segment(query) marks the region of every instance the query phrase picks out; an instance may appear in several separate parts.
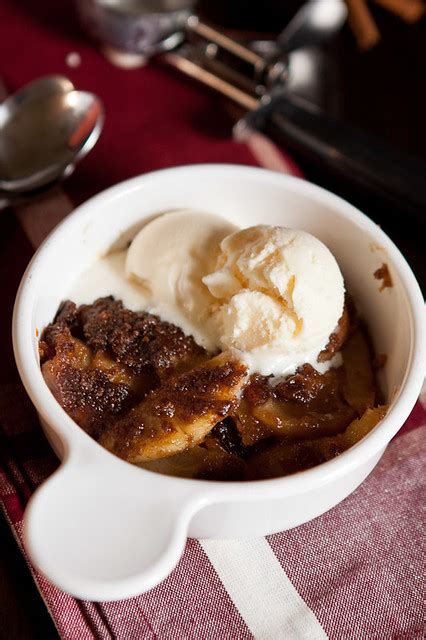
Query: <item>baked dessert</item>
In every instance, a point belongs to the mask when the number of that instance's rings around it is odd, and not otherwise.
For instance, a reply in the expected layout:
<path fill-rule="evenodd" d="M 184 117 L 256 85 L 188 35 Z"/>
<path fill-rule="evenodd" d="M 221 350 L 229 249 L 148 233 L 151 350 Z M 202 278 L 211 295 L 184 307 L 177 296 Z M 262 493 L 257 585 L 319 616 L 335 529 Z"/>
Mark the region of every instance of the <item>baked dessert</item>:
<path fill-rule="evenodd" d="M 150 310 L 132 310 L 111 295 L 87 304 L 64 301 L 52 323 L 44 329 L 39 344 L 42 373 L 55 398 L 80 427 L 111 452 L 129 462 L 157 472 L 185 477 L 220 480 L 250 480 L 283 476 L 320 464 L 342 453 L 369 432 L 386 415 L 376 377 L 375 357 L 368 334 L 344 288 L 343 278 L 333 257 L 323 244 L 305 232 L 260 226 L 238 232 L 225 227 L 221 239 L 220 224 L 214 219 L 214 241 L 211 261 L 203 255 L 198 279 L 194 279 L 194 263 L 189 270 L 182 254 L 179 264 L 189 281 L 182 288 L 181 271 L 170 287 L 170 267 L 135 262 L 135 247 L 151 246 L 154 238 L 137 237 L 129 252 L 131 278 L 144 282 L 153 296 L 168 303 L 160 308 L 162 317 Z M 183 312 L 192 314 L 197 340 L 187 332 Z M 203 245 L 202 233 L 210 232 L 207 224 L 203 232 L 197 231 L 197 246 Z M 180 298 L 180 315 L 170 307 Z M 310 266 L 300 269 L 304 259 Z M 170 320 L 176 316 L 180 326 Z M 159 225 L 164 234 L 164 220 Z"/>

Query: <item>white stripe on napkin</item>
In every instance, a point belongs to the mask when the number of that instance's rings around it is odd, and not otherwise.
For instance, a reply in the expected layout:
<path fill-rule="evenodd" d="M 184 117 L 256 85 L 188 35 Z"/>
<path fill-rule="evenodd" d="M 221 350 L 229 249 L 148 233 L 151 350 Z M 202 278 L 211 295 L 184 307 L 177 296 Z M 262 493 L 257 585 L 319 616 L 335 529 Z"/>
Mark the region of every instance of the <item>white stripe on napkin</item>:
<path fill-rule="evenodd" d="M 230 597 L 256 640 L 322 640 L 328 638 L 316 617 L 296 590 L 282 568 L 265 538 L 248 540 L 203 540 L 199 542 L 219 576 Z"/>

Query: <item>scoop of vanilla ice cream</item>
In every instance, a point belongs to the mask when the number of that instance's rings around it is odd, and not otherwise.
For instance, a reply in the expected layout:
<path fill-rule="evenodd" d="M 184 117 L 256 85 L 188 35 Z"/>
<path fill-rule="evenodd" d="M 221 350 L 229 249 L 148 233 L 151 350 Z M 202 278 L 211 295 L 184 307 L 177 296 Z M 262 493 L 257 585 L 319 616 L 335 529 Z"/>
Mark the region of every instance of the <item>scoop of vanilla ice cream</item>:
<path fill-rule="evenodd" d="M 212 314 L 221 348 L 235 348 L 247 352 L 252 361 L 252 369 L 266 375 L 280 375 L 288 372 L 307 362 L 315 363 L 319 353 L 325 346 L 336 327 L 344 307 L 344 281 L 337 262 L 327 247 L 318 239 L 304 231 L 264 225 L 260 225 L 235 232 L 223 239 L 215 271 L 203 278 L 204 283 L 218 303 Z"/>
<path fill-rule="evenodd" d="M 180 327 L 189 335 L 193 335 L 199 344 L 212 351 L 217 349 L 216 335 L 209 329 L 209 317 L 215 300 L 202 282 L 202 277 L 214 270 L 220 250 L 220 242 L 227 236 L 235 231 L 237 227 L 219 216 L 197 210 L 178 210 L 165 213 L 155 218 L 143 227 L 133 240 L 127 252 L 125 267 L 127 279 L 131 282 L 136 282 L 144 292 L 148 309 L 163 319 Z"/>

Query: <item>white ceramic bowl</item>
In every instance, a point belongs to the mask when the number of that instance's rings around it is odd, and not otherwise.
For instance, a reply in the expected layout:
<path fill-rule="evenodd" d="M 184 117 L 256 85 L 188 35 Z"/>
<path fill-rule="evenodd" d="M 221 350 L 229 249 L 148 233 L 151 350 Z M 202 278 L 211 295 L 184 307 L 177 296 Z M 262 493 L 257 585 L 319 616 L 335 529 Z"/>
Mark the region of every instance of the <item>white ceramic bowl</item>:
<path fill-rule="evenodd" d="M 54 584 L 80 598 L 95 600 L 119 599 L 137 594 L 157 585 L 170 573 L 181 555 L 187 536 L 199 538 L 247 537 L 264 535 L 298 526 L 330 509 L 355 489 L 377 464 L 386 446 L 408 416 L 420 392 L 424 373 L 425 349 L 422 296 L 412 272 L 399 251 L 378 226 L 345 201 L 305 181 L 259 169 L 227 165 L 197 165 L 164 170 L 129 180 L 108 190 L 85 203 L 55 229 L 35 255 L 24 276 L 17 296 L 13 325 L 15 355 L 21 378 L 38 412 L 47 436 L 63 464 L 33 495 L 25 515 L 25 546 L 35 566 Z M 96 259 L 114 245 L 126 242 L 153 214 L 182 207 L 200 209 L 220 214 L 242 227 L 260 223 L 299 227 L 316 235 L 329 246 L 341 266 L 348 287 L 370 327 L 377 352 L 388 354 L 382 384 L 391 407 L 385 419 L 363 440 L 336 459 L 306 471 L 288 477 L 252 482 L 213 482 L 166 477 L 132 466 L 104 450 L 71 420 L 50 393 L 40 373 L 36 335 L 51 321 L 74 281 Z M 385 261 L 389 267 L 394 286 L 381 292 L 373 273 Z"/>

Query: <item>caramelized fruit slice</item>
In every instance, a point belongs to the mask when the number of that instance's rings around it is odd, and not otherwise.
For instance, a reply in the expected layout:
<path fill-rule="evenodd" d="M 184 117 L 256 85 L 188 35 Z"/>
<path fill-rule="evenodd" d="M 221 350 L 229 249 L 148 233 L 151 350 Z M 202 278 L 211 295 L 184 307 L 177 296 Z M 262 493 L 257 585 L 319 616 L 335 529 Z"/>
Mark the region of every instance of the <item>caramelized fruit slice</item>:
<path fill-rule="evenodd" d="M 100 439 L 101 444 L 120 457 L 132 463 L 138 463 L 172 455 L 199 444 L 216 424 L 235 410 L 239 394 L 246 382 L 248 375 L 247 368 L 230 352 L 225 352 L 189 372 L 173 376 L 167 380 L 157 389 L 151 392 L 145 400 L 131 410 L 127 415 L 108 427 Z"/>
<path fill-rule="evenodd" d="M 123 307 L 122 302 L 109 298 L 100 298 L 90 305 L 83 305 L 76 309 L 81 330 L 88 345 L 95 351 L 108 351 L 115 361 L 122 363 L 138 374 L 144 371 L 154 372 L 162 379 L 173 373 L 189 370 L 207 360 L 209 356 L 204 349 L 195 343 L 191 336 L 186 336 L 180 328 L 172 324 L 162 321 L 157 316 L 144 312 L 135 312 Z"/>
<path fill-rule="evenodd" d="M 374 406 L 376 396 L 376 392 L 373 372 L 371 363 L 372 359 L 366 337 L 361 329 L 357 329 L 344 345 L 342 349 L 343 360 L 346 379 L 343 386 L 343 392 L 346 400 L 357 412 L 359 416 L 363 415 L 366 409 Z"/>
<path fill-rule="evenodd" d="M 144 462 L 138 465 L 148 470 L 168 475 L 181 477 L 214 480 L 240 480 L 244 479 L 245 473 L 245 462 L 236 456 L 226 452 L 219 447 L 212 448 L 201 446 L 196 446 L 186 451 L 166 458 Z"/>
<path fill-rule="evenodd" d="M 46 336 L 47 340 L 41 343 L 41 357 L 48 351 L 51 357 L 42 364 L 42 373 L 46 383 L 58 402 L 79 425 L 96 439 L 106 423 L 112 418 L 127 411 L 158 383 L 154 374 L 149 376 L 143 372 L 136 376 L 128 367 L 113 360 L 105 353 L 101 351 L 93 355 L 92 350 L 79 339 L 72 336 L 69 327 L 61 322 L 54 325 Z"/>
<path fill-rule="evenodd" d="M 98 436 L 104 422 L 111 417 L 129 409 L 136 399 L 131 386 L 123 381 L 115 381 L 110 376 L 111 371 L 99 368 L 94 368 L 91 351 L 79 340 L 71 336 L 67 327 L 63 327 L 61 332 L 56 334 L 54 346 L 56 354 L 42 365 L 42 373 L 46 383 L 57 400 L 69 415 L 85 430 L 94 437 Z"/>
<path fill-rule="evenodd" d="M 343 435 L 345 439 L 345 448 L 349 448 L 359 441 L 373 429 L 385 416 L 388 410 L 388 405 L 381 405 L 373 408 L 367 408 L 363 415 L 359 418 L 354 420 L 348 427 Z"/>
<path fill-rule="evenodd" d="M 303 365 L 297 373 L 274 387 L 269 384 L 267 379 L 255 378 L 244 392 L 243 398 L 237 410 L 238 425 L 244 445 L 250 446 L 264 439 L 272 436 L 281 438 L 302 439 L 331 435 L 342 432 L 356 415 L 355 410 L 347 404 L 341 393 L 343 370 L 330 370 L 324 374 L 320 374 L 309 365 Z"/>
<path fill-rule="evenodd" d="M 327 461 L 335 457 L 358 442 L 378 424 L 386 414 L 388 407 L 383 405 L 371 409 L 367 409 L 361 417 L 352 421 L 343 433 L 330 437 L 323 437 L 299 442 L 289 443 L 278 442 L 266 447 L 263 451 L 254 455 L 248 460 L 247 469 L 247 479 L 258 479 L 283 476 L 312 467 Z"/>

